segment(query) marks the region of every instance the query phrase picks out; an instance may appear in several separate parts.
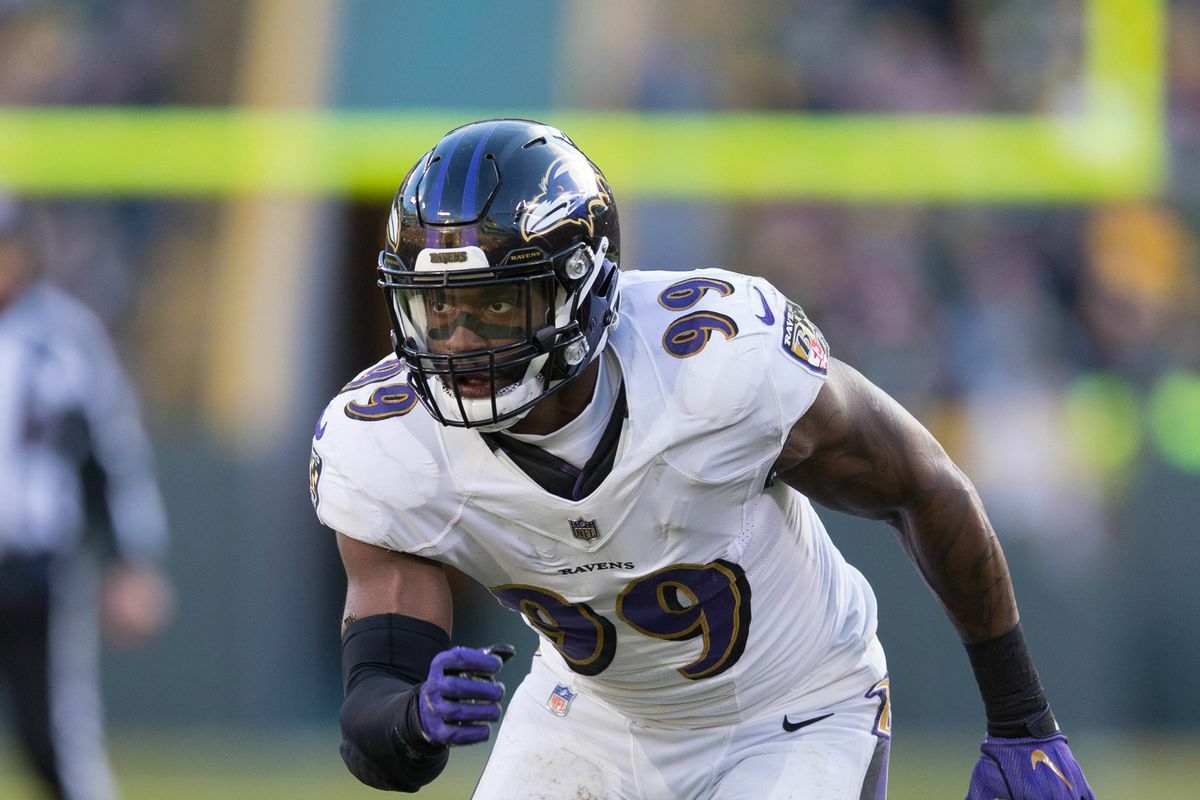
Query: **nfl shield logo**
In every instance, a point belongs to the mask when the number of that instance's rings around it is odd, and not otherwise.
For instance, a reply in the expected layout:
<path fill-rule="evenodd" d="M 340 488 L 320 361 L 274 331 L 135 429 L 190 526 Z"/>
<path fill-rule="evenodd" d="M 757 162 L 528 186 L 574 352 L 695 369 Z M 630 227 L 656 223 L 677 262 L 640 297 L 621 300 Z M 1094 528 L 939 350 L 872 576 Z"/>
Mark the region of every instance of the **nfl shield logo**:
<path fill-rule="evenodd" d="M 570 519 L 569 523 L 571 527 L 573 536 L 578 539 L 585 541 L 593 541 L 599 537 L 599 532 L 595 520 L 587 520 L 581 517 L 577 519 Z"/>
<path fill-rule="evenodd" d="M 557 684 L 546 704 L 548 709 L 557 716 L 565 717 L 569 711 L 571 703 L 577 694 L 564 685 Z"/>

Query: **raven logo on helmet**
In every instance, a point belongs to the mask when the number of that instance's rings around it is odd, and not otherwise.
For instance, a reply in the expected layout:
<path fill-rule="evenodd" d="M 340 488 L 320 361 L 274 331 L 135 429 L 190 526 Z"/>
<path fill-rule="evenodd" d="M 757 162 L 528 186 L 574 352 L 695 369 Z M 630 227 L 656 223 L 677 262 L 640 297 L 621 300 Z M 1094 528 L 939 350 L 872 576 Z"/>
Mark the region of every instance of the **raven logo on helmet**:
<path fill-rule="evenodd" d="M 606 183 L 594 167 L 578 158 L 564 157 L 554 159 L 541 182 L 541 192 L 527 204 L 522 215 L 520 228 L 522 237 L 528 242 L 566 225 L 578 225 L 586 229 L 589 236 L 594 234 L 595 214 L 608 208 L 611 198 Z"/>

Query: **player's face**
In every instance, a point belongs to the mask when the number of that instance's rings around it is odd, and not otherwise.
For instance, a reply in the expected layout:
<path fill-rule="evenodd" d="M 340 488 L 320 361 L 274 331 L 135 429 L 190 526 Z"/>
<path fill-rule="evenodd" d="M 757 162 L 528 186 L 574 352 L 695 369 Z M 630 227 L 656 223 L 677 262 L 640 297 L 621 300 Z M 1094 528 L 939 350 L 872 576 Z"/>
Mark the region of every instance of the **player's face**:
<path fill-rule="evenodd" d="M 550 303 L 544 292 L 530 291 L 525 283 L 507 283 L 491 286 L 427 289 L 410 297 L 408 303 L 415 319 L 423 319 L 423 337 L 418 337 L 418 346 L 436 355 L 465 355 L 455 362 L 456 371 L 485 370 L 481 373 L 460 375 L 457 382 L 461 396 L 472 398 L 488 396 L 493 390 L 487 352 L 528 341 L 532 332 L 547 323 Z M 525 364 L 503 367 L 503 354 L 497 356 L 496 387 L 497 392 L 517 382 L 524 376 Z"/>

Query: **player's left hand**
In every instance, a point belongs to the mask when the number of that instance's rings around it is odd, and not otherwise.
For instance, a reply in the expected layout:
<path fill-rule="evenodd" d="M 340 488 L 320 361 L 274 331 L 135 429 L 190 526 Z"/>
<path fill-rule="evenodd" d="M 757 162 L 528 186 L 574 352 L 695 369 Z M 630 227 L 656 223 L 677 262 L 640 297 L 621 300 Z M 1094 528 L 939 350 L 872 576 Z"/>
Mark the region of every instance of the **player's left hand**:
<path fill-rule="evenodd" d="M 973 772 L 966 800 L 1095 800 L 1095 796 L 1072 753 L 1065 735 L 1058 733 L 1046 738 L 1013 738 L 987 737 L 981 747 L 982 755 Z"/>

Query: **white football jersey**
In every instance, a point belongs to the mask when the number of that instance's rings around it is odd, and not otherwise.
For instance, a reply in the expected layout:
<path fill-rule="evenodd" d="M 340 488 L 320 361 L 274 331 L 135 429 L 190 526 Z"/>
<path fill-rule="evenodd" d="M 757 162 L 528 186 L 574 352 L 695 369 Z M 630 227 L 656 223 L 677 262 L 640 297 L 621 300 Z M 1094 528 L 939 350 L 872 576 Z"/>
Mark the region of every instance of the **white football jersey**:
<path fill-rule="evenodd" d="M 473 430 L 442 427 L 429 416 L 407 385 L 404 364 L 390 356 L 351 382 L 329 405 L 318 424 L 310 470 L 312 498 L 322 523 L 357 540 L 451 565 L 478 581 L 540 634 L 545 662 L 569 684 L 639 722 L 673 728 L 695 728 L 737 721 L 776 708 L 821 707 L 883 677 L 883 658 L 876 639 L 876 600 L 864 577 L 841 558 L 806 497 L 771 477 L 790 426 L 811 406 L 824 380 L 829 355 L 824 340 L 802 311 L 763 280 L 720 270 L 689 272 L 626 272 L 621 275 L 621 317 L 608 345 L 619 361 L 629 409 L 612 471 L 591 494 L 574 502 L 547 492 Z"/>

